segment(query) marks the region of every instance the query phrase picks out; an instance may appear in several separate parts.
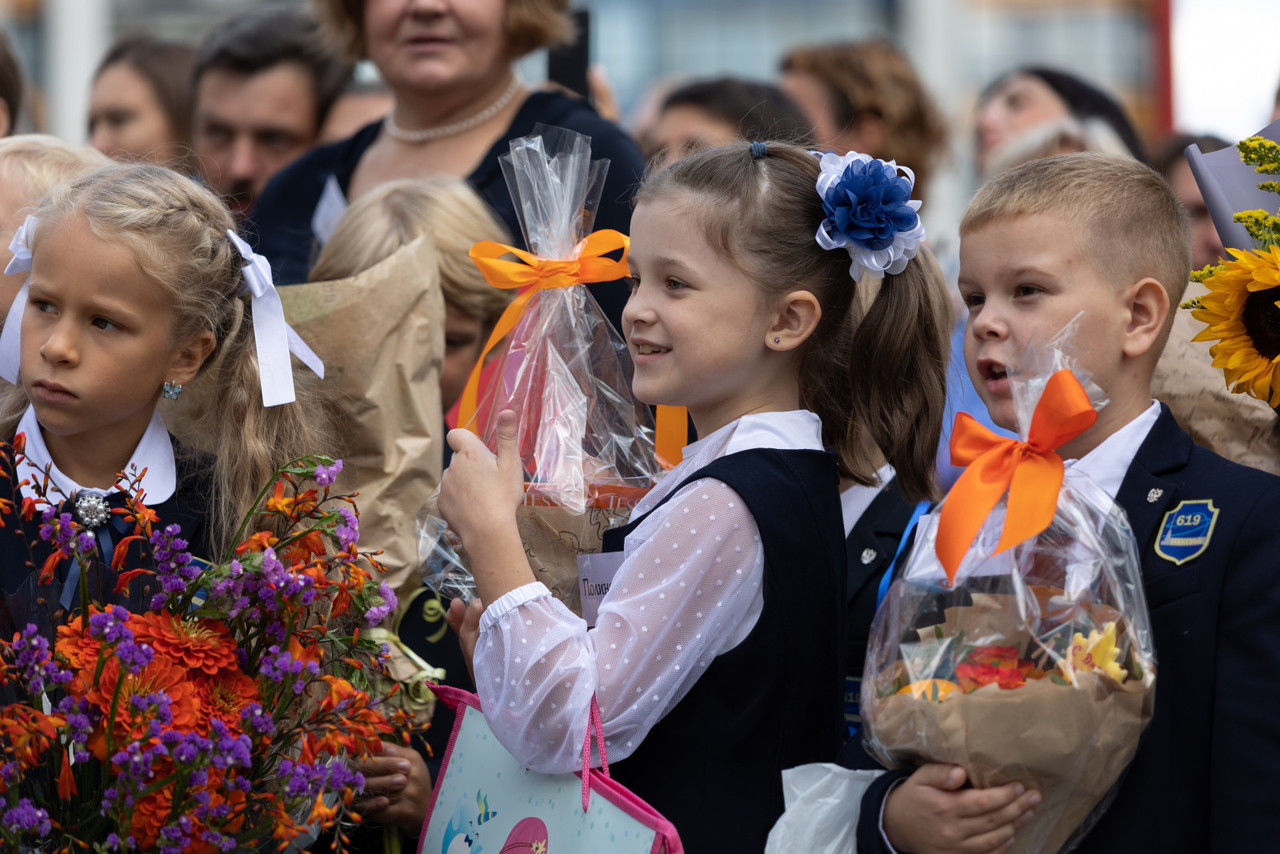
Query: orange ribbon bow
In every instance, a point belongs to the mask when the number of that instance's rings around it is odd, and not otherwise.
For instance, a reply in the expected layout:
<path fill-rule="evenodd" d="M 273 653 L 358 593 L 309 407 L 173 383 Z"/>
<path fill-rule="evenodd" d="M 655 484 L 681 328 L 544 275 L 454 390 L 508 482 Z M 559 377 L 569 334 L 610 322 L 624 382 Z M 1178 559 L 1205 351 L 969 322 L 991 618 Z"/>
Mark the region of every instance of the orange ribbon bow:
<path fill-rule="evenodd" d="M 489 285 L 502 289 L 521 289 L 520 293 L 501 315 L 470 374 L 460 400 L 457 424 L 478 433 L 477 425 L 471 424 L 477 409 L 480 373 L 489 352 L 521 321 L 526 305 L 534 294 L 543 289 L 568 287 L 589 282 L 606 282 L 626 277 L 629 273 L 626 257 L 630 238 L 615 230 L 601 230 L 592 233 L 582 240 L 575 249 L 575 258 L 567 260 L 542 259 L 531 253 L 493 241 L 482 241 L 473 245 L 469 253 Z M 616 261 L 604 256 L 619 249 L 623 250 L 621 258 Z M 523 263 L 502 259 L 507 254 L 513 255 Z"/>
<path fill-rule="evenodd" d="M 1050 378 L 1034 411 L 1027 442 L 998 437 L 966 413 L 958 413 L 950 442 L 952 465 L 967 466 L 949 493 L 941 509 L 936 538 L 936 552 L 950 584 L 954 583 L 955 575 L 964 556 L 991 511 L 1007 491 L 1008 499 L 1002 533 L 994 555 L 1043 532 L 1053 520 L 1065 467 L 1055 449 L 1089 429 L 1098 418 L 1082 386 L 1070 372 L 1062 369 Z"/>

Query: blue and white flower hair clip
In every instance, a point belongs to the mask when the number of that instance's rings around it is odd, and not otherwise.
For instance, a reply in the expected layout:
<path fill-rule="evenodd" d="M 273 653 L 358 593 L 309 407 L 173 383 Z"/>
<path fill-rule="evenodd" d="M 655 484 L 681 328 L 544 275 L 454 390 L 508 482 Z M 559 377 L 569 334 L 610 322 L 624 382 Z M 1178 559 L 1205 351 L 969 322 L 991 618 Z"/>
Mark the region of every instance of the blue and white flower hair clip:
<path fill-rule="evenodd" d="M 915 175 L 909 168 L 852 151 L 842 156 L 829 152 L 818 155 L 821 172 L 816 185 L 826 215 L 814 237 L 823 249 L 845 248 L 851 258 L 850 275 L 856 281 L 867 275 L 877 278 L 902 272 L 925 240 L 925 230 L 918 214 L 921 201 L 910 199 Z"/>
<path fill-rule="evenodd" d="M 20 336 L 22 319 L 28 299 L 28 289 L 25 281 L 7 310 L 3 329 L 0 333 L 0 377 L 12 384 L 17 384 L 20 367 L 21 340 Z M 28 215 L 13 237 L 9 247 L 12 257 L 4 269 L 6 275 L 31 272 L 32 256 L 30 248 L 30 239 L 36 225 L 36 217 Z"/>

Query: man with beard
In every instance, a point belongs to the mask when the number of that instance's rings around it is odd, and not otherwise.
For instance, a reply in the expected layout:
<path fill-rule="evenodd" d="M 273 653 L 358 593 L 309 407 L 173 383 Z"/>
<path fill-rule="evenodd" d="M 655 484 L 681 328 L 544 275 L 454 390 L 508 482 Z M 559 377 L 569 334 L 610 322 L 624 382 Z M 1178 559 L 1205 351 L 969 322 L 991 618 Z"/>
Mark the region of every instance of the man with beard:
<path fill-rule="evenodd" d="M 326 47 L 316 20 L 294 8 L 268 7 L 233 17 L 214 28 L 201 44 L 193 70 L 194 112 L 193 146 L 205 184 L 222 196 L 238 219 L 243 219 L 270 178 L 313 145 L 328 112 L 350 75 L 351 67 Z"/>

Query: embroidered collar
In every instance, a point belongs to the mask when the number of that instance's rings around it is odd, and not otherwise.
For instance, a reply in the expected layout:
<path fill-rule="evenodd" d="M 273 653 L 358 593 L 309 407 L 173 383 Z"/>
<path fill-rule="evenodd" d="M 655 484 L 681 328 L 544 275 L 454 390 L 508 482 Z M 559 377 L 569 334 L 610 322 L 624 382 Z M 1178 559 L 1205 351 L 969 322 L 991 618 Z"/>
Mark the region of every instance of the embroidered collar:
<path fill-rule="evenodd" d="M 147 469 L 142 481 L 146 503 L 152 507 L 171 498 L 176 488 L 176 468 L 171 438 L 158 412 L 156 411 L 124 471 Z M 120 491 L 116 486 L 106 490 L 92 487 L 82 487 L 60 470 L 53 462 L 45 442 L 33 407 L 29 406 L 18 425 L 17 432 L 24 433 L 26 438 L 24 458 L 18 470 L 19 480 L 36 480 L 42 477 L 45 467 L 49 466 L 51 486 L 56 488 L 66 497 L 80 492 L 104 496 Z"/>

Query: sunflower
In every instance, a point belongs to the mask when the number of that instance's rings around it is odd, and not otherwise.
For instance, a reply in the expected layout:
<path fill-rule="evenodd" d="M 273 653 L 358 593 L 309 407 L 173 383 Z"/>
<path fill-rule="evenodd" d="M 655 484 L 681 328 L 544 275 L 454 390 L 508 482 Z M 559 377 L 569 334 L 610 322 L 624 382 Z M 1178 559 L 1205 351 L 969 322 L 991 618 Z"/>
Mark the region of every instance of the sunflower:
<path fill-rule="evenodd" d="M 1217 342 L 1210 347 L 1214 367 L 1222 369 L 1227 384 L 1234 393 L 1248 393 L 1275 408 L 1280 406 L 1280 245 L 1247 251 L 1229 249 L 1232 259 L 1207 270 L 1202 282 L 1210 291 L 1192 305 L 1192 317 L 1208 325 L 1192 340 Z"/>

